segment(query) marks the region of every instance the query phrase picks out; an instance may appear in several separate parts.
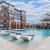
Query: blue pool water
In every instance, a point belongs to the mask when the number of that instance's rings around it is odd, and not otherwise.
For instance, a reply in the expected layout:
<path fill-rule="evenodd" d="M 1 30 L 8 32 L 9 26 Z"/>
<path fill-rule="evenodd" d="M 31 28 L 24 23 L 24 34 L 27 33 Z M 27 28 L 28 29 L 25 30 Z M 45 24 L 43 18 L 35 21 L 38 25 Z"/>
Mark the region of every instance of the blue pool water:
<path fill-rule="evenodd" d="M 48 29 L 34 29 L 32 30 L 19 30 L 16 32 L 20 32 L 28 34 L 33 34 L 34 36 L 33 40 L 28 42 L 26 42 L 21 39 L 17 40 L 13 40 L 10 36 L 11 35 L 4 36 L 0 36 L 3 38 L 15 44 L 16 45 L 21 46 L 19 47 L 25 48 L 29 47 L 33 45 L 35 45 L 39 42 L 43 40 L 45 38 L 49 36 L 50 36 L 50 30 Z"/>

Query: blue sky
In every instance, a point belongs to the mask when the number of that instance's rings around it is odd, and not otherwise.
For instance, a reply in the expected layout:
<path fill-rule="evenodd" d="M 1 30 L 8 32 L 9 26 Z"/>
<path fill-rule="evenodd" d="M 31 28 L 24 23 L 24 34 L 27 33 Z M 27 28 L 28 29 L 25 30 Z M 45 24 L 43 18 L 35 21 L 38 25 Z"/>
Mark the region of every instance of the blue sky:
<path fill-rule="evenodd" d="M 36 23 L 41 22 L 39 21 L 45 18 L 46 18 L 45 13 L 48 13 L 46 12 L 50 11 L 50 0 L 0 0 L 1 1 L 5 1 L 15 6 L 15 8 L 19 9 L 20 11 L 21 9 L 27 12 L 26 15 L 27 24 L 28 23 Z"/>

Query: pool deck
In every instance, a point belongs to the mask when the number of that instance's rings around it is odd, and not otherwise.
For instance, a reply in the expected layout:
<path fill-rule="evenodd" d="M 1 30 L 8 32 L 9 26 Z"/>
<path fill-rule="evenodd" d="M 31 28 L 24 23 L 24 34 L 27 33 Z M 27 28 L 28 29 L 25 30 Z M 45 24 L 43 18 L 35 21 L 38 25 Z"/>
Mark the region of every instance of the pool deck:
<path fill-rule="evenodd" d="M 8 41 L 0 37 L 0 50 L 24 50 L 22 48 L 16 45 L 15 45 Z"/>
<path fill-rule="evenodd" d="M 39 43 L 34 46 L 28 47 L 27 49 L 23 49 L 20 47 L 4 39 L 0 37 L 0 50 L 50 50 L 50 36 L 48 37 L 47 38 L 43 40 Z"/>
<path fill-rule="evenodd" d="M 39 43 L 34 46 L 29 47 L 25 50 L 50 50 L 50 35 L 49 37 L 43 40 Z"/>

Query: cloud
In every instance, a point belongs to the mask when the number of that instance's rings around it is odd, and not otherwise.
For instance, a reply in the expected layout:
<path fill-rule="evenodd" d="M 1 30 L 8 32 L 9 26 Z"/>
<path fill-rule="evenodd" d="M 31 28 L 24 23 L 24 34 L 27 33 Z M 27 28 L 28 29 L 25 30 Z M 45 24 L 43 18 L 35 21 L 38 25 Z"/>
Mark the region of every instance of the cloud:
<path fill-rule="evenodd" d="M 12 1 L 10 0 L 5 1 L 9 3 Z"/>
<path fill-rule="evenodd" d="M 35 0 L 38 2 L 50 2 L 49 0 Z"/>
<path fill-rule="evenodd" d="M 30 1 L 30 2 L 26 4 L 27 3 L 23 2 L 17 1 L 19 2 L 11 2 L 11 4 L 15 5 L 17 9 L 26 11 L 27 13 L 27 15 L 33 15 L 32 10 L 33 9 L 35 5 L 31 4 L 34 3 Z"/>
<path fill-rule="evenodd" d="M 43 17 L 44 15 L 43 14 L 45 14 L 45 12 L 47 12 L 48 10 L 50 10 L 50 1 L 49 0 L 36 0 L 36 1 L 29 1 L 28 3 L 22 2 L 22 1 L 12 2 L 12 1 L 6 1 L 15 6 L 16 8 L 20 10 L 23 10 L 27 12 L 26 15 L 28 17 L 27 20 L 29 22 L 30 21 L 30 22 L 36 22 L 36 21 L 40 21 L 41 19 L 44 19 L 45 17 Z M 39 7 L 35 8 L 35 6 L 38 6 L 37 4 L 34 3 L 39 3 L 43 5 L 40 5 Z M 43 16 L 41 17 L 41 16 Z M 28 19 L 28 18 L 30 18 Z M 35 19 L 36 19 L 36 20 Z"/>

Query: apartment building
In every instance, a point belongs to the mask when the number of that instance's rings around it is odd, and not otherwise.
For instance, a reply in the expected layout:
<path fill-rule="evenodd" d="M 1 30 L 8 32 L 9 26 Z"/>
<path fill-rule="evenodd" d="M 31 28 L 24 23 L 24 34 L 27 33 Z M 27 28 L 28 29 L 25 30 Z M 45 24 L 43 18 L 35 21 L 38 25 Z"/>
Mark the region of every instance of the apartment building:
<path fill-rule="evenodd" d="M 0 29 L 2 26 L 2 29 L 21 29 L 25 28 L 26 22 L 26 12 L 22 10 L 18 10 L 14 8 L 14 6 L 10 4 L 3 1 L 1 2 L 0 3 Z"/>

